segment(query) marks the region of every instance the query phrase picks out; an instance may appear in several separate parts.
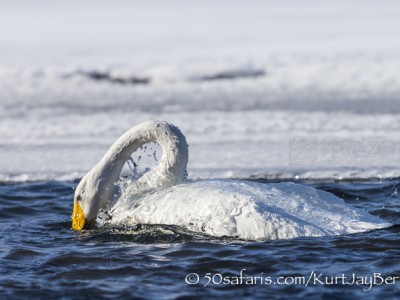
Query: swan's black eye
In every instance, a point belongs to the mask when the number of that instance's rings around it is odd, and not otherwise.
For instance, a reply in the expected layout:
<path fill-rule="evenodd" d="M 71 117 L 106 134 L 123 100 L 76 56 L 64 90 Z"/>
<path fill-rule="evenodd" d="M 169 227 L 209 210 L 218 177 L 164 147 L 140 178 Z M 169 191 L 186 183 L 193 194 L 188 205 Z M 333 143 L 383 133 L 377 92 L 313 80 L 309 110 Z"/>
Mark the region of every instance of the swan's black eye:
<path fill-rule="evenodd" d="M 82 199 L 83 198 L 79 195 L 77 195 L 76 199 L 77 201 L 81 201 Z"/>

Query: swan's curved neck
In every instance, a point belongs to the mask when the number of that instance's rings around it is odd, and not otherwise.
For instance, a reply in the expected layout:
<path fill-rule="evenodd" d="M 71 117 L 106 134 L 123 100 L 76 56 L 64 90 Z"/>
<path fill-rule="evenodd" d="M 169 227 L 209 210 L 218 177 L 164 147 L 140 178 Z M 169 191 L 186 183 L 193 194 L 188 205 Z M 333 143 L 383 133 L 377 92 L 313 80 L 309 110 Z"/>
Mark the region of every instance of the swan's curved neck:
<path fill-rule="evenodd" d="M 122 169 L 126 161 L 130 159 L 132 153 L 144 144 L 152 142 L 158 143 L 162 147 L 163 153 L 161 158 L 158 164 L 143 176 L 139 180 L 142 185 L 152 185 L 148 182 L 150 178 L 157 178 L 156 186 L 161 187 L 176 184 L 185 178 L 188 159 L 188 146 L 185 138 L 179 129 L 170 123 L 158 121 L 150 121 L 130 129 L 115 142 L 101 160 L 92 171 L 97 178 L 102 192 L 100 207 L 104 207 L 112 200 L 115 190 L 115 184 L 118 180 Z"/>

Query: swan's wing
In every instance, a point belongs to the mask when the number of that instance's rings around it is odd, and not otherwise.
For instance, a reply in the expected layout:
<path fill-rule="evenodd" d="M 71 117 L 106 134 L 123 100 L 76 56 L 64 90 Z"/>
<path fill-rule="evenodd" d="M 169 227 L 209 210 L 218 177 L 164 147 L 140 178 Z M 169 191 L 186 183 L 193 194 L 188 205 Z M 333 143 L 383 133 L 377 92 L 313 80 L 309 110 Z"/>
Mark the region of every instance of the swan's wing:
<path fill-rule="evenodd" d="M 276 184 L 272 184 L 258 197 L 261 199 L 260 203 L 266 203 L 290 215 L 320 228 L 331 235 L 354 233 L 391 226 L 391 224 L 360 209 L 354 207 L 346 203 L 341 199 L 330 193 L 312 188 L 312 187 L 291 183 L 280 183 Z M 258 186 L 252 186 L 251 189 L 257 190 Z"/>
<path fill-rule="evenodd" d="M 122 191 L 121 197 L 112 210 L 112 222 L 128 224 L 146 223 L 153 224 L 171 224 L 181 226 L 191 230 L 217 236 L 236 236 L 247 239 L 276 239 L 291 238 L 301 236 L 315 236 L 353 233 L 383 227 L 390 225 L 382 220 L 347 204 L 342 200 L 331 194 L 316 190 L 310 187 L 290 183 L 270 184 L 236 181 L 222 181 L 217 180 L 182 184 L 138 196 Z"/>

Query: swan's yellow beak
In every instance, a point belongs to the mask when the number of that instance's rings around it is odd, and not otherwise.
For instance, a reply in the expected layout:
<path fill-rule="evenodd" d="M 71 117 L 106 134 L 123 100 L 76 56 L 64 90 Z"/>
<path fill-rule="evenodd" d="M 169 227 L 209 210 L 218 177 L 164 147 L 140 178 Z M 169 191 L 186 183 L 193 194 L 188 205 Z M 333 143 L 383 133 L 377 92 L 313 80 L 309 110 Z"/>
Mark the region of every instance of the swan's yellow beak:
<path fill-rule="evenodd" d="M 80 230 L 84 229 L 88 222 L 81 206 L 79 203 L 80 202 L 75 201 L 73 211 L 71 218 L 72 218 L 72 229 L 76 230 Z"/>

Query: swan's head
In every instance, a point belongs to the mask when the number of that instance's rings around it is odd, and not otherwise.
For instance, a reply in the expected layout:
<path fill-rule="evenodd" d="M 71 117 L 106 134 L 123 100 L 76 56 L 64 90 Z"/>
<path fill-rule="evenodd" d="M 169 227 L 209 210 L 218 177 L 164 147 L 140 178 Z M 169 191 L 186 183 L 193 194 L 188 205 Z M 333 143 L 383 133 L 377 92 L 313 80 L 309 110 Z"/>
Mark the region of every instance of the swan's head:
<path fill-rule="evenodd" d="M 99 209 L 105 207 L 112 199 L 115 189 L 114 185 L 107 180 L 107 177 L 102 176 L 98 176 L 99 172 L 96 172 L 97 168 L 94 168 L 82 178 L 75 191 L 74 198 L 74 206 L 72 216 L 72 228 L 75 230 L 90 229 L 94 227 L 96 219 Z"/>
<path fill-rule="evenodd" d="M 115 192 L 115 185 L 125 162 L 129 159 L 131 154 L 137 149 L 146 143 L 153 142 L 160 144 L 163 150 L 162 158 L 158 164 L 138 180 L 143 186 L 154 187 L 164 187 L 176 184 L 185 178 L 188 159 L 188 146 L 185 137 L 177 127 L 169 123 L 160 121 L 150 121 L 141 124 L 129 130 L 124 134 L 115 142 L 97 165 L 83 177 L 75 191 L 74 200 L 74 207 L 72 215 L 72 228 L 76 230 L 89 229 L 93 227 L 100 208 L 105 208 L 113 199 Z M 157 178 L 156 185 L 151 179 Z"/>

